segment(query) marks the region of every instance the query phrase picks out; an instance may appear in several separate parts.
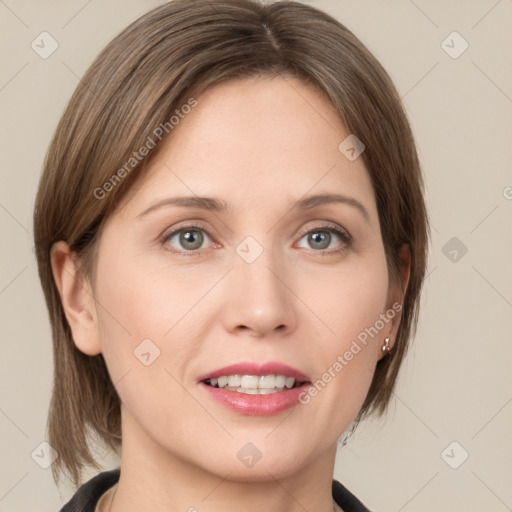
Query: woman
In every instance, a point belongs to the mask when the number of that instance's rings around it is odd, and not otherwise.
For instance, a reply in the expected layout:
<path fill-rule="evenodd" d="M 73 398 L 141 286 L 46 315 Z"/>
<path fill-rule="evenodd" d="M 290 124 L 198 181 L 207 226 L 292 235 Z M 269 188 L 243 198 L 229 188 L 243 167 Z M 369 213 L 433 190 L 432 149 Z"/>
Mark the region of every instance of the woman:
<path fill-rule="evenodd" d="M 78 488 L 84 465 L 99 467 L 88 444 L 92 437 L 122 454 L 120 468 L 103 472 L 81 486 L 62 511 L 222 511 L 369 510 L 333 476 L 338 438 L 368 415 L 385 413 L 409 341 L 414 335 L 427 254 L 428 226 L 420 168 L 410 127 L 394 86 L 380 64 L 349 30 L 322 11 L 292 1 L 263 5 L 250 0 L 175 0 L 146 14 L 127 28 L 106 47 L 83 77 L 60 122 L 49 149 L 35 204 L 34 231 L 39 271 L 52 322 L 55 369 L 47 439 L 59 455 L 51 467 L 56 483 L 64 471 Z"/>

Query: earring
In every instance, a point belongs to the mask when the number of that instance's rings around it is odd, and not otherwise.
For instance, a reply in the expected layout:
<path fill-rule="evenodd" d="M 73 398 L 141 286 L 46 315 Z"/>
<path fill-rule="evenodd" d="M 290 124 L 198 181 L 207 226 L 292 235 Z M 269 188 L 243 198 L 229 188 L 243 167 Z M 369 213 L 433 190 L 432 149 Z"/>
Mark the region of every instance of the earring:
<path fill-rule="evenodd" d="M 389 353 L 390 349 L 389 345 L 390 339 L 389 337 L 386 337 L 384 341 L 384 346 L 383 344 L 382 351 L 385 353 Z"/>

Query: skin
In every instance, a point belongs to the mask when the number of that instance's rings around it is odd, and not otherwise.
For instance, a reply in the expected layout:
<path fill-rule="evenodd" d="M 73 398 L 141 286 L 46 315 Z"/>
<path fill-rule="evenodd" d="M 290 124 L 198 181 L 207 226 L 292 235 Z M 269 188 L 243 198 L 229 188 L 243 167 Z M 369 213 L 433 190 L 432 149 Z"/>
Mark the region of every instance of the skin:
<path fill-rule="evenodd" d="M 90 356 L 102 353 L 122 403 L 123 442 L 120 479 L 111 510 L 115 512 L 159 511 L 262 511 L 333 511 L 331 487 L 338 439 L 356 416 L 366 396 L 386 335 L 394 341 L 401 316 L 397 314 L 307 405 L 299 405 L 270 417 L 243 416 L 216 403 L 197 385 L 198 376 L 226 365 L 244 361 L 281 361 L 300 370 L 315 381 L 349 348 L 355 337 L 396 303 L 402 304 L 409 276 L 409 257 L 403 249 L 404 270 L 401 283 L 389 283 L 373 187 L 361 157 L 350 162 L 337 148 L 348 133 L 333 109 L 313 88 L 292 77 L 258 78 L 230 81 L 209 89 L 197 98 L 198 104 L 165 141 L 143 177 L 108 220 L 100 239 L 95 283 L 77 277 L 74 256 L 63 241 L 51 249 L 54 274 L 76 347 Z M 180 194 L 222 198 L 231 208 L 226 214 L 194 208 L 171 206 L 159 208 L 138 219 L 138 215 L 159 200 Z M 334 203 L 301 212 L 292 209 L 293 203 L 307 194 L 338 193 L 359 201 L 367 211 L 368 219 L 351 204 Z M 179 233 L 162 242 L 158 237 L 174 228 L 189 226 L 191 221 L 203 225 L 201 250 L 191 257 L 186 240 L 180 244 Z M 325 230 L 332 223 L 352 235 L 350 245 L 333 233 L 327 248 L 308 238 L 307 233 Z M 143 365 L 132 352 L 147 337 L 162 351 L 150 366 Z M 264 250 L 253 263 L 247 263 L 235 250 L 248 235 L 254 238 Z M 263 454 L 251 469 L 240 462 L 236 453 L 249 441 Z"/>

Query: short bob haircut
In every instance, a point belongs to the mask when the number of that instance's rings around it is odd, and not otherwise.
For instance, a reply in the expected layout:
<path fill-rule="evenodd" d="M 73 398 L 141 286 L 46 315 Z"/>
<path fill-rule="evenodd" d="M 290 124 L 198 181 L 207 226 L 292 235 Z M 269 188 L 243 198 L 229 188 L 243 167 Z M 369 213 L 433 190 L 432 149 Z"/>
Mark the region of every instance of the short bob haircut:
<path fill-rule="evenodd" d="M 365 144 L 361 157 L 373 183 L 390 281 L 397 284 L 401 265 L 398 251 L 402 244 L 408 244 L 411 256 L 410 278 L 404 300 L 401 320 L 393 350 L 377 363 L 374 379 L 355 423 L 374 412 L 378 417 L 386 411 L 410 339 L 416 334 L 421 289 L 425 277 L 429 229 L 429 222 L 423 195 L 424 185 L 411 128 L 392 80 L 370 51 L 343 24 L 320 10 L 292 1 L 260 3 L 255 0 L 174 0 L 154 9 L 131 24 L 106 46 L 83 76 L 63 114 L 47 152 L 35 204 L 34 235 L 38 269 L 52 325 L 54 368 L 52 396 L 48 416 L 48 440 L 59 456 L 52 466 L 53 477 L 58 486 L 61 473 L 66 472 L 74 485 L 79 485 L 85 465 L 100 469 L 88 442 L 90 433 L 116 453 L 122 442 L 120 401 L 101 354 L 89 357 L 75 347 L 52 273 L 50 251 L 55 241 L 66 241 L 78 257 L 81 275 L 94 280 L 96 251 L 103 224 L 129 190 L 143 177 L 143 171 L 159 150 L 155 148 L 102 196 L 97 193 L 145 144 L 157 126 L 164 125 L 193 96 L 222 81 L 252 77 L 296 77 L 314 86 L 336 110 L 346 128 Z"/>

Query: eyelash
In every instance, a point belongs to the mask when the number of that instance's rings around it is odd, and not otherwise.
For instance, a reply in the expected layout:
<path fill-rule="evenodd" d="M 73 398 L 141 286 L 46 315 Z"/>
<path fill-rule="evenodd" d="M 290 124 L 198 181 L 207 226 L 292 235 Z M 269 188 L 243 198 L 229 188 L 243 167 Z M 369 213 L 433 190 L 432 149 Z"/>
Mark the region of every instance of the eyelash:
<path fill-rule="evenodd" d="M 326 224 L 301 232 L 300 239 L 311 233 L 327 231 L 336 235 L 342 240 L 343 245 L 340 249 L 330 250 L 323 249 L 318 251 L 311 249 L 316 256 L 324 257 L 342 253 L 350 248 L 352 241 L 352 236 L 345 231 L 332 224 Z M 191 223 L 168 232 L 167 231 L 159 237 L 160 244 L 165 247 L 169 239 L 176 234 L 188 230 L 199 230 L 205 232 L 210 239 L 212 238 L 209 234 L 206 228 L 203 225 L 192 222 Z M 168 249 L 164 247 L 164 249 L 175 254 L 191 257 L 200 256 L 205 249 L 185 251 L 182 251 L 174 249 Z"/>

